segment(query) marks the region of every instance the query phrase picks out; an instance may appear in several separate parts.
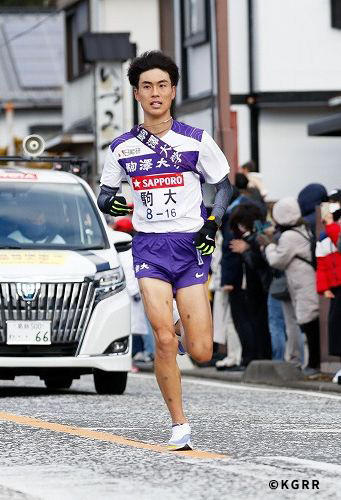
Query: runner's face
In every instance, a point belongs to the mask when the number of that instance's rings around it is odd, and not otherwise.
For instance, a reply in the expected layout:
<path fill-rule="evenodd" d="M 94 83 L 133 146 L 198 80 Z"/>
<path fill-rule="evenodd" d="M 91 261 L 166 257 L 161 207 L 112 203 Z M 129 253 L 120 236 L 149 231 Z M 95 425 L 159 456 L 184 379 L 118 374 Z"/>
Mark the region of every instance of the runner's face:
<path fill-rule="evenodd" d="M 176 90 L 175 86 L 172 86 L 169 74 L 166 72 L 156 68 L 142 73 L 140 75 L 138 88 L 134 88 L 134 94 L 136 99 L 141 105 L 145 114 L 145 119 L 148 118 L 167 119 L 170 115 L 169 111 L 173 100 L 175 98 Z"/>

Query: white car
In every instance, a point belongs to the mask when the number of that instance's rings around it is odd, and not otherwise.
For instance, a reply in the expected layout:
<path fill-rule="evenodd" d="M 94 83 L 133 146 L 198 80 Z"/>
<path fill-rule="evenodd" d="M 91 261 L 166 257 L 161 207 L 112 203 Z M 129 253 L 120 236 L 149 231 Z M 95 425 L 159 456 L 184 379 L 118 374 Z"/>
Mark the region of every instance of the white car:
<path fill-rule="evenodd" d="M 128 251 L 131 245 L 131 236 L 111 230 L 97 207 L 95 196 L 87 184 L 80 178 L 65 172 L 27 169 L 15 167 L 0 167 L 0 379 L 12 379 L 20 375 L 36 375 L 45 381 L 47 389 L 70 388 L 73 380 L 84 374 L 93 373 L 96 391 L 100 394 L 122 394 L 126 388 L 127 374 L 131 367 L 130 299 L 126 289 L 125 277 L 119 260 L 118 251 Z"/>

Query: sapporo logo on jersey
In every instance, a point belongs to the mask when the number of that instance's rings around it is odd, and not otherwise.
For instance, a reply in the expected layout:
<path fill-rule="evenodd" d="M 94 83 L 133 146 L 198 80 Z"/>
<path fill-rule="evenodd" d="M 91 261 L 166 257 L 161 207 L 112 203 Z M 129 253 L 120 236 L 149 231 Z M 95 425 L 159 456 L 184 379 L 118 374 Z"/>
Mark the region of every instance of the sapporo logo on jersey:
<path fill-rule="evenodd" d="M 171 173 L 167 174 L 163 174 L 144 176 L 136 176 L 132 177 L 132 183 L 134 190 L 142 190 L 160 188 L 173 187 L 177 187 L 184 186 L 184 179 L 182 173 Z"/>

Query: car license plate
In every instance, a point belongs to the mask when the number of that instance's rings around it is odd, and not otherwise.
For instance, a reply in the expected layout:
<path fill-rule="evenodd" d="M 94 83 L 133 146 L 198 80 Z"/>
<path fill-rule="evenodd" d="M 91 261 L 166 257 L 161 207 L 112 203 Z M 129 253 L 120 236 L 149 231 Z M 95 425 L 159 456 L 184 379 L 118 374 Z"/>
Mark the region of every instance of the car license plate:
<path fill-rule="evenodd" d="M 13 321 L 11 320 L 6 322 L 7 324 L 7 344 L 16 345 L 47 345 L 51 344 L 51 321 Z"/>

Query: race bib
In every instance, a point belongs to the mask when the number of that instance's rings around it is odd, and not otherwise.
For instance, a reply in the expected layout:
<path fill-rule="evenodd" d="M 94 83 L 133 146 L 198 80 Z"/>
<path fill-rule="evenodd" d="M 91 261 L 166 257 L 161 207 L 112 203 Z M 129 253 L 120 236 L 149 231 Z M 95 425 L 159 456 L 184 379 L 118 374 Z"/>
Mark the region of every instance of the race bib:
<path fill-rule="evenodd" d="M 158 175 L 138 176 L 132 177 L 132 185 L 135 192 L 135 198 L 138 198 L 138 202 L 141 208 L 139 211 L 140 216 L 144 213 L 143 217 L 145 221 L 161 221 L 175 219 L 183 216 L 185 203 L 183 190 L 184 184 L 184 178 L 182 173 L 171 173 Z"/>

